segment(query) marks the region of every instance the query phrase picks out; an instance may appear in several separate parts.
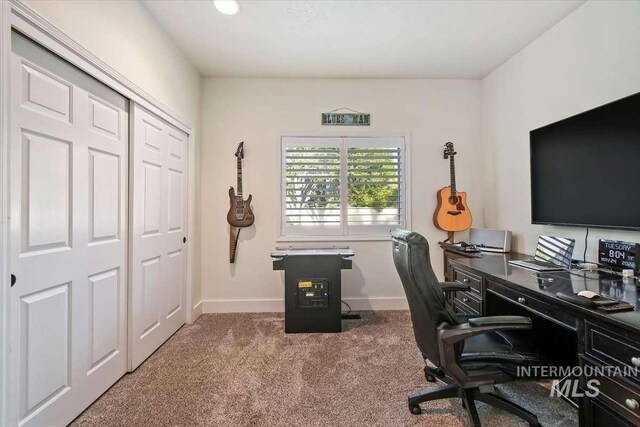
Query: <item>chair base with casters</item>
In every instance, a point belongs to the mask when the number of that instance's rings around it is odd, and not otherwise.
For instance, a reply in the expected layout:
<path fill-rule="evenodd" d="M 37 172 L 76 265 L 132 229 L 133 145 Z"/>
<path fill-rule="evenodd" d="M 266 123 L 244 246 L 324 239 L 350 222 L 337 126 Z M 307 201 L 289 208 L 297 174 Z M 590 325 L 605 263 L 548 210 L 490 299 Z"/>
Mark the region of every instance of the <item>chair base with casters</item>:
<path fill-rule="evenodd" d="M 444 385 L 436 387 L 431 387 L 412 393 L 408 397 L 408 406 L 411 413 L 415 415 L 422 415 L 422 410 L 419 405 L 421 403 L 441 399 L 460 398 L 463 407 L 466 411 L 472 426 L 477 427 L 481 426 L 480 420 L 474 402 L 479 401 L 492 406 L 519 417 L 529 423 L 530 427 L 539 427 L 541 426 L 536 415 L 517 404 L 507 400 L 495 393 L 493 386 L 489 386 L 485 392 L 481 391 L 480 387 L 465 389 L 455 384 L 448 383 L 448 380 L 441 369 L 425 366 L 424 371 L 426 380 L 434 383 L 440 380 L 446 383 Z"/>
<path fill-rule="evenodd" d="M 530 343 L 513 332 L 531 328 L 531 319 L 515 316 L 494 316 L 468 319 L 467 323 L 452 325 L 442 324 L 438 329 L 442 345 L 440 349 L 442 366 L 430 366 L 425 358 L 424 374 L 427 381 L 432 382 L 442 381 L 446 385 L 427 388 L 409 395 L 408 406 L 411 413 L 417 415 L 422 413 L 419 403 L 442 399 L 459 398 L 469 418 L 472 427 L 482 427 L 475 403 L 479 401 L 505 411 L 523 419 L 532 427 L 540 426 L 537 416 L 519 405 L 496 394 L 494 384 L 517 380 L 517 365 L 540 365 L 544 362 L 530 347 Z M 447 284 L 442 284 L 441 288 L 446 288 Z"/>

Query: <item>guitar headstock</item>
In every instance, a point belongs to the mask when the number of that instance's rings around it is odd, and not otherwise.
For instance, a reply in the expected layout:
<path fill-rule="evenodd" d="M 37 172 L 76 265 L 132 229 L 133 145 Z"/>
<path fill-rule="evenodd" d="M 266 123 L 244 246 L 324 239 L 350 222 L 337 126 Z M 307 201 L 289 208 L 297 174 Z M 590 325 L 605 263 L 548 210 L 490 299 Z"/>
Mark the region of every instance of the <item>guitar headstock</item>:
<path fill-rule="evenodd" d="M 243 146 L 244 142 L 245 141 L 240 142 L 235 153 L 235 156 L 242 159 L 243 157 L 244 159 L 244 150 Z"/>
<path fill-rule="evenodd" d="M 454 146 L 452 142 L 447 142 L 445 145 L 444 154 L 444 158 L 446 159 L 450 157 L 448 156 L 453 156 L 457 154 L 454 150 Z"/>

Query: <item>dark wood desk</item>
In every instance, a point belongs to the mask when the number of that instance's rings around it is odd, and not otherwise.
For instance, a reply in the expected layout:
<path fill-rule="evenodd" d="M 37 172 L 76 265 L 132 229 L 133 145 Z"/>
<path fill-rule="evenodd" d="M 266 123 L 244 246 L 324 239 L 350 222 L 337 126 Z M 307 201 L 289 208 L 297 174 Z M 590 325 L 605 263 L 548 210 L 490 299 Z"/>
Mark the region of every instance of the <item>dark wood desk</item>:
<path fill-rule="evenodd" d="M 471 292 L 457 292 L 450 297 L 455 311 L 473 315 L 485 315 L 516 314 L 529 316 L 535 321 L 531 339 L 536 340 L 548 359 L 564 366 L 627 368 L 631 370 L 640 367 L 640 304 L 638 300 L 640 293 L 633 279 L 624 281 L 621 277 L 609 274 L 576 272 L 540 273 L 509 265 L 508 260 L 530 258 L 531 256 L 516 253 L 506 254 L 484 254 L 479 258 L 469 258 L 444 250 L 445 280 L 469 284 Z M 600 393 L 594 397 L 585 396 L 574 399 L 579 411 L 580 427 L 640 425 L 640 375 L 623 376 L 598 377 Z M 586 289 L 636 305 L 636 311 L 610 314 L 569 303 L 556 297 L 557 292 L 575 293 Z M 583 375 L 579 378 L 582 391 L 589 391 L 586 386 L 588 378 Z"/>

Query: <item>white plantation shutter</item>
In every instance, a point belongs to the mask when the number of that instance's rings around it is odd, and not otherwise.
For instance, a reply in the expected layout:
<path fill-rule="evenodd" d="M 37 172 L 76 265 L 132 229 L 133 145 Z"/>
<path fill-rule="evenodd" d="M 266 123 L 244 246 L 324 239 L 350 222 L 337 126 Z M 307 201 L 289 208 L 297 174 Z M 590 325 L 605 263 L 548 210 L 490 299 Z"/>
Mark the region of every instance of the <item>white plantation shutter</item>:
<path fill-rule="evenodd" d="M 289 147 L 286 151 L 286 220 L 288 224 L 340 224 L 340 153 L 337 147 Z"/>
<path fill-rule="evenodd" d="M 283 144 L 283 169 L 284 229 L 288 235 L 337 235 L 342 233 L 341 216 L 341 138 L 285 138 Z"/>
<path fill-rule="evenodd" d="M 349 234 L 357 234 L 386 233 L 391 229 L 404 226 L 403 211 L 404 180 L 403 175 L 403 149 L 400 138 L 353 138 L 345 141 L 347 156 L 348 203 L 347 218 Z"/>
<path fill-rule="evenodd" d="M 357 138 L 284 137 L 282 141 L 282 204 L 283 208 L 282 235 L 287 236 L 361 235 L 388 235 L 390 229 L 406 226 L 405 156 L 404 137 L 384 138 L 365 137 Z"/>

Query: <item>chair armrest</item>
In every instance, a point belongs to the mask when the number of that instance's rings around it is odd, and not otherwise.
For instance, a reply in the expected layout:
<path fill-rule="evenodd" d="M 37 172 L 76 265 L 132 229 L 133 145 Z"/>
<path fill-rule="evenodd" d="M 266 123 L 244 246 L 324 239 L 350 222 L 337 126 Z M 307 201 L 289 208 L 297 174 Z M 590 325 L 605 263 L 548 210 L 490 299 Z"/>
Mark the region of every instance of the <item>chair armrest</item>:
<path fill-rule="evenodd" d="M 474 318 L 472 326 L 471 320 L 467 323 L 452 325 L 444 323 L 438 327 L 438 337 L 441 344 L 439 348 L 441 368 L 456 380 L 463 382 L 469 380 L 469 374 L 459 366 L 456 353 L 457 343 L 473 336 L 485 333 L 509 330 L 528 330 L 532 328 L 532 323 L 530 319 L 517 316 L 493 316 L 495 317 Z"/>
<path fill-rule="evenodd" d="M 473 327 L 491 326 L 514 325 L 531 325 L 532 323 L 531 319 L 527 317 L 521 316 L 487 316 L 489 317 L 469 318 L 468 321 L 469 325 Z"/>
<path fill-rule="evenodd" d="M 458 282 L 439 282 L 442 291 L 444 292 L 455 291 L 470 291 L 471 287 L 467 284 L 463 284 Z"/>
<path fill-rule="evenodd" d="M 440 340 L 447 347 L 471 337 L 477 335 L 489 332 L 494 332 L 508 330 L 528 330 L 532 328 L 532 323 L 530 319 L 518 316 L 494 316 L 496 317 L 478 318 L 472 319 L 477 326 L 472 325 L 471 322 L 454 325 L 442 325 L 438 328 L 438 332 Z M 482 323 L 482 319 L 491 319 L 487 322 L 498 322 L 493 319 L 503 317 L 508 318 L 500 323 L 494 323 L 478 325 L 478 322 Z M 515 318 L 514 322 L 507 322 L 510 317 Z M 527 322 L 523 319 L 529 320 Z"/>

